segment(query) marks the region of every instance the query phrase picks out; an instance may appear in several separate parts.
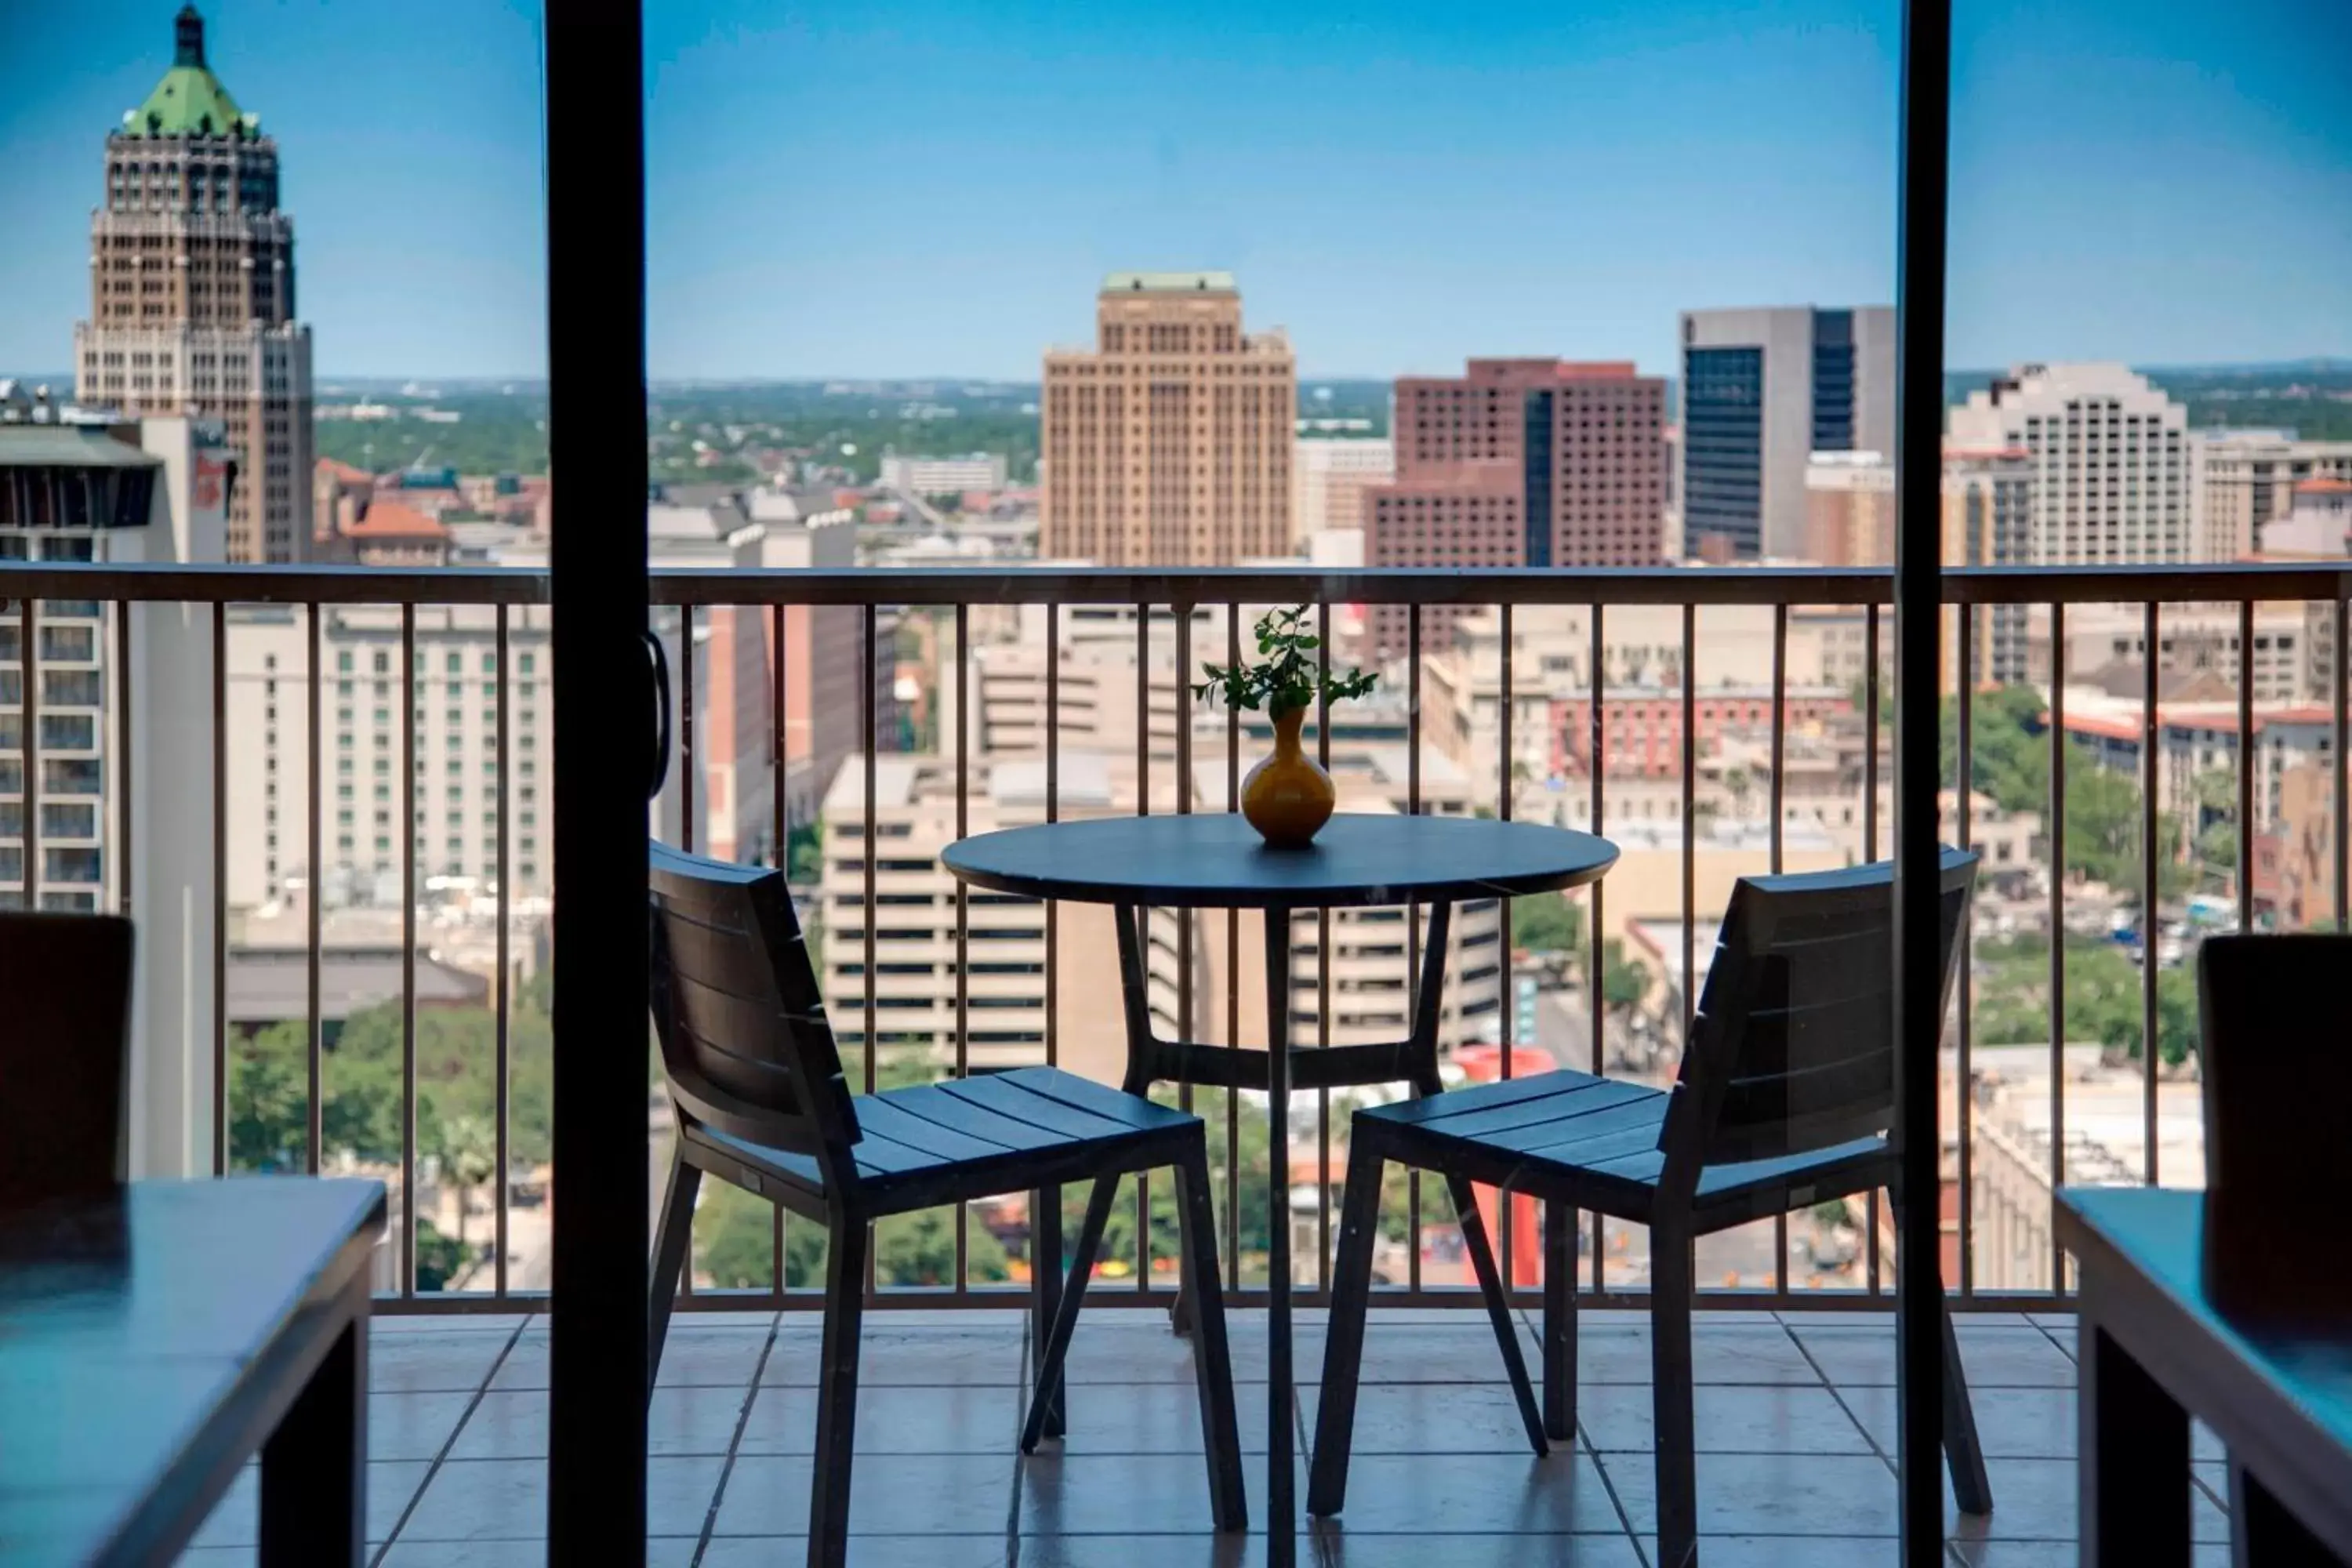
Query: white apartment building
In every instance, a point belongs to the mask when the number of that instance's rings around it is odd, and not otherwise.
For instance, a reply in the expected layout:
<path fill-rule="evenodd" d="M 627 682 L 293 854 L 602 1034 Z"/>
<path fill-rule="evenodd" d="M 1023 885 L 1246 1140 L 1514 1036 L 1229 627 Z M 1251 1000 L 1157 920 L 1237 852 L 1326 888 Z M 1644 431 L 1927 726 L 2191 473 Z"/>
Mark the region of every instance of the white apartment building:
<path fill-rule="evenodd" d="M 1384 437 L 1348 438 L 1302 436 L 1295 439 L 1292 469 L 1293 498 L 1292 524 L 1301 544 L 1323 531 L 1364 529 L 1363 496 L 1370 488 L 1392 482 L 1395 473 L 1394 443 Z"/>
<path fill-rule="evenodd" d="M 2257 704 L 2319 703 L 2333 700 L 2322 667 L 2312 658 L 2305 605 L 2273 601 L 2255 604 L 2251 664 Z M 2249 663 L 2249 652 L 2242 647 L 2241 607 L 2233 604 L 2182 604 L 2159 606 L 2158 667 L 2175 678 L 2208 673 L 2234 690 Z M 2109 666 L 2140 664 L 2146 648 L 2144 616 L 2137 605 L 2069 605 L 2065 617 L 2064 673 L 2069 681 L 2086 681 Z M 2050 679 L 2049 616 L 2039 608 L 2032 618 L 2033 667 L 2041 681 Z"/>
<path fill-rule="evenodd" d="M 889 455 L 882 458 L 878 470 L 881 488 L 917 496 L 960 495 L 969 491 L 999 491 L 1008 487 L 1008 459 L 1004 454 L 976 453 L 960 457 L 923 458 Z"/>
<path fill-rule="evenodd" d="M 2221 429 L 2192 432 L 2190 451 L 2201 560 L 2226 561 L 2287 546 L 2269 537 L 2269 525 L 2294 511 L 2297 486 L 2310 480 L 2352 481 L 2352 441 L 2298 440 L 2291 431 L 2265 429 Z"/>
<path fill-rule="evenodd" d="M 2039 565 L 2186 563 L 2203 558 L 2198 533 L 2186 410 L 2120 363 L 2023 364 L 1949 414 L 1951 444 L 1970 448 L 2022 448 L 2030 493 L 2029 551 L 2016 563 Z"/>
<path fill-rule="evenodd" d="M 420 884 L 429 877 L 466 878 L 494 888 L 499 832 L 510 830 L 509 897 L 544 897 L 551 891 L 551 717 L 548 611 L 540 605 L 509 607 L 508 667 L 501 683 L 492 606 L 417 606 L 411 659 L 404 678 L 402 612 L 397 606 L 331 606 L 322 611 L 320 753 L 322 866 L 315 878 L 326 905 L 399 903 L 403 864 L 403 769 L 414 773 L 413 817 L 407 836 Z M 290 882 L 313 879 L 309 860 L 310 633 L 299 610 L 256 605 L 232 611 L 227 630 L 227 733 L 241 740 L 228 753 L 226 904 L 248 909 L 278 897 Z M 508 775 L 498 768 L 497 727 L 501 700 L 508 703 Z M 407 755 L 402 721 L 404 705 L 415 728 L 415 754 Z"/>
<path fill-rule="evenodd" d="M 1502 656 L 1499 616 L 1483 609 L 1462 619 L 1452 648 L 1423 659 L 1422 692 L 1423 739 L 1466 769 L 1491 778 L 1500 746 Z M 1552 770 L 1551 709 L 1555 700 L 1580 700 L 1591 692 L 1591 605 L 1528 605 L 1514 610 L 1511 684 L 1514 752 L 1525 777 L 1541 780 Z M 1606 605 L 1601 613 L 1605 684 L 1611 688 L 1679 686 L 1683 666 L 1682 606 L 1671 605 Z M 1796 606 L 1790 612 L 1784 654 L 1787 688 L 1823 685 L 1850 690 L 1868 671 L 1869 638 L 1865 610 L 1848 606 Z M 1752 686 L 1773 667 L 1774 608 L 1765 605 L 1705 605 L 1696 613 L 1692 653 L 1697 689 Z M 1892 670 L 1892 626 L 1883 620 L 1877 647 L 1883 668 Z"/>
<path fill-rule="evenodd" d="M 874 906 L 866 904 L 866 766 L 859 757 L 845 763 L 824 803 L 821 951 L 826 1012 L 845 1049 L 864 1045 L 869 987 L 879 1047 L 943 1066 L 956 1059 L 959 962 L 964 964 L 965 1062 L 979 1070 L 1044 1061 L 1048 1019 L 1046 912 L 1034 900 L 978 891 L 968 894 L 961 959 L 958 957 L 957 885 L 937 858 L 956 836 L 959 770 L 952 757 L 883 755 L 874 764 Z M 1184 950 L 1192 952 L 1190 1038 L 1221 1044 L 1226 1038 L 1226 987 L 1238 983 L 1244 1002 L 1260 997 L 1263 942 L 1253 913 L 1238 917 L 1239 970 L 1227 972 L 1225 916 L 1215 912 L 1152 911 L 1147 931 L 1150 997 L 1159 1028 L 1171 1036 L 1186 1015 Z M 1065 903 L 1055 909 L 1056 1058 L 1065 1068 L 1111 1084 L 1126 1064 L 1118 963 L 1108 910 Z M 1406 910 L 1391 909 L 1334 911 L 1330 1043 L 1370 1043 L 1400 1035 L 1407 990 Z M 1496 1022 L 1503 988 L 1500 906 L 1485 900 L 1457 909 L 1441 1043 L 1482 1038 Z M 972 834 L 1046 820 L 1047 773 L 1042 759 L 973 759 L 965 766 L 965 829 Z M 1076 749 L 1060 756 L 1055 795 L 1061 820 L 1133 814 L 1138 800 L 1131 757 Z M 1333 762 L 1344 811 L 1395 811 L 1407 788 L 1401 747 L 1340 747 Z M 1324 1026 L 1315 969 L 1318 940 L 1314 916 L 1301 918 L 1292 949 L 1298 987 L 1293 1009 L 1300 1038 L 1321 1039 Z M 1464 781 L 1440 756 L 1424 758 L 1423 806 L 1435 813 L 1466 810 Z M 1196 769 L 1196 808 L 1223 809 L 1223 758 Z M 1241 1046 L 1264 1046 L 1263 1005 L 1240 1008 Z M 866 974 L 866 934 L 872 924 L 875 972 Z"/>

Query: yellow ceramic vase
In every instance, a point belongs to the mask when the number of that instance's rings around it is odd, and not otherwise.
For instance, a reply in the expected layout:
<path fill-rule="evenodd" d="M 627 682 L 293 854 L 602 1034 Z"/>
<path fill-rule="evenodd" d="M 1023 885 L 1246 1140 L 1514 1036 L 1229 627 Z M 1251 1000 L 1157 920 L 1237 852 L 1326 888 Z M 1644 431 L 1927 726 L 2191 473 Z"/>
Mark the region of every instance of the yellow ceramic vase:
<path fill-rule="evenodd" d="M 1293 710 L 1275 719 L 1276 750 L 1255 765 L 1242 784 L 1243 815 L 1271 847 L 1294 848 L 1307 847 L 1335 811 L 1336 791 L 1329 774 L 1302 750 L 1301 736 L 1305 710 Z"/>

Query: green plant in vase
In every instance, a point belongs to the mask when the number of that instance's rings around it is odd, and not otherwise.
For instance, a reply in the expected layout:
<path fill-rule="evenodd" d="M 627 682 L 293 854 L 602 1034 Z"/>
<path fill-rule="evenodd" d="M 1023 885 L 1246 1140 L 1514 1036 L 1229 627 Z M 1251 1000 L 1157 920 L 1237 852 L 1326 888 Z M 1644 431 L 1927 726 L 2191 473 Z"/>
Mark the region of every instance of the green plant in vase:
<path fill-rule="evenodd" d="M 1234 709 L 1266 712 L 1275 728 L 1276 750 L 1254 766 L 1242 784 L 1242 814 L 1271 847 L 1296 848 L 1307 846 L 1333 813 L 1337 796 L 1330 776 L 1301 747 L 1301 732 L 1306 713 L 1315 705 L 1361 697 L 1374 690 L 1378 677 L 1358 669 L 1329 673 L 1320 668 L 1321 638 L 1307 626 L 1307 605 L 1271 610 L 1255 625 L 1258 660 L 1227 667 L 1206 663 L 1195 694 L 1204 701 L 1220 698 Z"/>

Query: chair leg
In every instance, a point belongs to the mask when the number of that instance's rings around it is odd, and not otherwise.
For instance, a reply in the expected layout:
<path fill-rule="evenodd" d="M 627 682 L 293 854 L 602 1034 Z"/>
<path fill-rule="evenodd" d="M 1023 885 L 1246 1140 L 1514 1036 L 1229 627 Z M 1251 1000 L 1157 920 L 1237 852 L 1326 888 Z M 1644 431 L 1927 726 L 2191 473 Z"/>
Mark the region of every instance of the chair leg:
<path fill-rule="evenodd" d="M 649 1286 L 647 1382 L 648 1401 L 657 1375 L 679 1277 L 690 1247 L 693 1214 L 703 1172 L 688 1163 L 675 1149 L 657 1226 Z"/>
<path fill-rule="evenodd" d="M 1534 1452 L 1539 1457 L 1549 1453 L 1544 1421 L 1532 1387 L 1508 1298 L 1476 1204 L 1474 1184 L 1465 1177 L 1450 1175 L 1446 1178 L 1454 1199 L 1467 1254 L 1471 1258 L 1524 1426 Z"/>
<path fill-rule="evenodd" d="M 1333 1269 L 1326 1348 L 1307 1499 L 1307 1513 L 1320 1517 L 1338 1513 L 1344 1505 L 1378 1223 L 1379 1201 L 1385 1164 L 1383 1152 L 1366 1121 L 1358 1119 L 1351 1131 L 1351 1149 L 1345 1182 L 1340 1230 Z"/>
<path fill-rule="evenodd" d="M 1693 1568 L 1696 1562 L 1696 1467 L 1692 1324 L 1694 1274 L 1692 1239 L 1687 1234 L 1654 1227 L 1651 1233 L 1654 1461 L 1657 1521 L 1656 1568 Z"/>
<path fill-rule="evenodd" d="M 830 1227 L 824 1313 L 807 1556 L 809 1568 L 843 1568 L 846 1559 L 866 1261 L 870 1243 L 867 1224 L 860 1215 L 836 1215 Z"/>
<path fill-rule="evenodd" d="M 1987 1516 L 1994 1510 L 1989 1477 L 1969 1395 L 1948 1300 L 1940 1303 L 1943 1345 L 1943 1426 L 1944 1445 L 1956 1501 L 1961 1512 Z"/>
<path fill-rule="evenodd" d="M 1063 1405 L 1062 1368 L 1118 1186 L 1118 1176 L 1108 1175 L 1096 1180 L 1067 1271 L 1058 1309 L 1045 1349 L 1039 1357 L 1031 1405 L 1024 1422 L 1020 1446 L 1024 1453 L 1033 1452 L 1043 1435 L 1049 1410 Z"/>
<path fill-rule="evenodd" d="M 1196 1378 L 1214 1523 L 1220 1531 L 1241 1531 L 1248 1526 L 1229 1347 L 1216 1260 L 1216 1238 L 1204 1138 L 1197 1135 L 1176 1169 L 1183 1279 L 1188 1294 Z"/>
<path fill-rule="evenodd" d="M 1546 1436 L 1554 1442 L 1572 1442 L 1576 1427 L 1578 1306 L 1575 1220 L 1577 1211 L 1564 1203 L 1547 1202 L 1544 1208 L 1544 1307 L 1542 1323 L 1543 1414 Z"/>
<path fill-rule="evenodd" d="M 1042 1366 L 1063 1290 L 1060 1187 L 1038 1189 L 1031 1194 L 1032 1346 L 1033 1363 Z M 1058 1388 L 1048 1405 L 1042 1433 L 1047 1438 L 1059 1438 L 1065 1432 L 1063 1396 Z"/>

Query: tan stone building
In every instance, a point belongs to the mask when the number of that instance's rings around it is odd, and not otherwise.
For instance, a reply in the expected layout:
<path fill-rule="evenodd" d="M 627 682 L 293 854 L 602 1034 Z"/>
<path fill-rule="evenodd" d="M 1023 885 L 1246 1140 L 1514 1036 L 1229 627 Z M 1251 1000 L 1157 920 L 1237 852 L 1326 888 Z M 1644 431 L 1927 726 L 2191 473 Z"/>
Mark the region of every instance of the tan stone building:
<path fill-rule="evenodd" d="M 309 328 L 296 321 L 292 220 L 278 207 L 278 152 L 254 115 L 242 111 L 206 64 L 203 20 L 191 5 L 175 17 L 174 61 L 149 96 L 107 139 L 105 200 L 91 221 L 91 316 L 76 327 L 76 396 L 131 415 L 189 415 L 220 422 L 240 462 L 228 515 L 227 554 L 231 562 L 296 562 L 310 553 L 312 499 L 311 346 Z"/>
<path fill-rule="evenodd" d="M 1113 272 L 1098 294 L 1096 347 L 1049 351 L 1045 359 L 1042 430 L 1043 494 L 1040 554 L 1116 566 L 1212 567 L 1290 552 L 1293 547 L 1291 466 L 1296 401 L 1296 360 L 1282 332 L 1244 333 L 1240 296 L 1232 273 Z"/>

